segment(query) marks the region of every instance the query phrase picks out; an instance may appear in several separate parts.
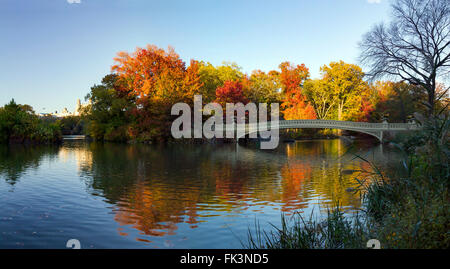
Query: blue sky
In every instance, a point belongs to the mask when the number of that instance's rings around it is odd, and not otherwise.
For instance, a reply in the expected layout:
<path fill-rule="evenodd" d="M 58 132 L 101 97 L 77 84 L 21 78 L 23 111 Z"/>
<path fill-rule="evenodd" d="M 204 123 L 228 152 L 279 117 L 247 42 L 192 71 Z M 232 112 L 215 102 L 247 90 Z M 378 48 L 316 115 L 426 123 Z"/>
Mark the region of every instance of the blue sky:
<path fill-rule="evenodd" d="M 377 23 L 389 20 L 389 0 L 297 0 L 293 1 L 249 0 L 185 0 L 179 1 L 163 0 L 0 0 L 0 107 L 13 98 L 19 103 L 31 104 L 37 112 L 51 112 L 66 107 L 72 112 L 77 98 L 83 100 L 93 84 L 98 84 L 103 76 L 109 72 L 117 51 L 133 51 L 137 47 L 153 44 L 165 48 L 169 45 L 173 46 L 178 54 L 187 62 L 191 59 L 209 61 L 216 66 L 224 61 L 236 62 L 247 74 L 256 69 L 267 71 L 276 69 L 281 62 L 288 61 L 298 64 L 303 63 L 309 68 L 313 78 L 318 77 L 320 66 L 339 60 L 357 64 L 358 44 L 363 34 Z"/>

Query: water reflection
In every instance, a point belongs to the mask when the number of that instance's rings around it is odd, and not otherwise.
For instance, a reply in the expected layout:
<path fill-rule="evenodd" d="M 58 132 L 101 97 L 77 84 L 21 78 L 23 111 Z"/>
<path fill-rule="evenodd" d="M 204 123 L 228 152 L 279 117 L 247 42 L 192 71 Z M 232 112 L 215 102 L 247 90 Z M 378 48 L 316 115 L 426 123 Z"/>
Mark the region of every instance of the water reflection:
<path fill-rule="evenodd" d="M 117 224 L 116 235 L 129 237 L 133 230 L 141 235 L 133 237 L 140 242 L 150 243 L 157 238 L 177 235 L 183 238 L 187 236 L 186 229 L 207 229 L 211 233 L 220 228 L 210 223 L 215 220 L 228 217 L 242 220 L 251 212 L 262 216 L 269 212 L 284 212 L 288 214 L 298 211 L 302 212 L 319 205 L 323 210 L 339 201 L 343 207 L 351 210 L 358 209 L 361 205 L 360 193 L 347 191 L 351 187 L 356 187 L 355 175 L 344 171 L 370 169 L 367 163 L 355 158 L 352 153 L 357 153 L 384 165 L 397 155 L 388 150 L 381 151 L 379 147 L 363 142 L 356 142 L 351 149 L 340 140 L 325 140 L 299 142 L 291 144 L 282 144 L 276 151 L 264 151 L 254 148 L 231 145 L 216 146 L 210 145 L 160 146 L 86 143 L 75 142 L 66 143 L 60 148 L 49 147 L 29 148 L 0 148 L 0 176 L 12 185 L 19 180 L 25 171 L 41 166 L 43 159 L 49 158 L 60 165 L 53 173 L 62 174 L 63 168 L 75 164 L 78 175 L 86 187 L 85 191 L 93 197 L 100 197 L 110 206 L 103 206 L 112 215 L 111 220 Z M 49 199 L 42 198 L 45 203 L 55 203 Z M 66 192 L 69 190 L 61 189 L 55 191 Z M 111 223 L 96 223 L 105 226 Z"/>
<path fill-rule="evenodd" d="M 23 173 L 30 169 L 35 169 L 39 167 L 41 163 L 43 158 L 48 158 L 50 159 L 55 158 L 59 150 L 57 146 L 35 146 L 13 145 L 0 145 L 0 176 L 4 178 L 10 185 L 15 185 L 18 180 L 19 180 Z"/>
<path fill-rule="evenodd" d="M 264 210 L 265 206 L 278 207 L 282 212 L 291 213 L 319 203 L 324 209 L 338 201 L 346 208 L 357 209 L 361 204 L 359 193 L 349 192 L 347 188 L 356 186 L 353 174 L 343 174 L 343 170 L 369 169 L 366 163 L 359 160 L 350 160 L 354 155 L 344 155 L 347 148 L 340 139 L 319 141 L 300 142 L 286 145 L 278 151 L 269 153 L 247 148 L 240 147 L 237 153 L 234 146 L 190 146 L 162 148 L 155 147 L 91 144 L 88 148 L 92 155 L 92 162 L 82 165 L 81 169 L 93 190 L 98 191 L 116 206 L 114 219 L 121 225 L 129 225 L 147 235 L 156 236 L 172 235 L 176 232 L 178 223 L 187 223 L 192 228 L 197 228 L 199 223 L 212 216 L 217 216 L 224 212 L 239 214 L 250 208 L 255 212 Z"/>

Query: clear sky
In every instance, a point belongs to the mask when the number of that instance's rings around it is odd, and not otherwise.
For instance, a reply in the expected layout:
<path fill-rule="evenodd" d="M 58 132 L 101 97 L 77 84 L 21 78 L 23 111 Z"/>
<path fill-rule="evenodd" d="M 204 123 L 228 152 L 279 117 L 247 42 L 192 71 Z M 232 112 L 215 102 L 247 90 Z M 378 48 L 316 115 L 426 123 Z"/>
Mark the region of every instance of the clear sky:
<path fill-rule="evenodd" d="M 98 83 L 110 70 L 114 57 L 118 51 L 133 51 L 137 47 L 143 47 L 147 44 L 152 44 L 165 48 L 169 45 L 173 46 L 178 54 L 187 62 L 191 59 L 208 61 L 217 66 L 224 61 L 236 62 L 246 74 L 256 69 L 266 71 L 277 69 L 281 62 L 288 61 L 298 64 L 303 63 L 309 68 L 313 78 L 319 77 L 319 66 L 339 60 L 357 64 L 358 44 L 364 34 L 375 24 L 387 20 L 389 16 L 389 0 L 242 0 L 238 1 L 230 0 L 70 0 L 0 0 L 0 107 L 13 98 L 19 103 L 30 104 L 38 112 L 61 111 L 65 106 L 72 112 L 77 98 L 83 100 L 93 84 Z"/>

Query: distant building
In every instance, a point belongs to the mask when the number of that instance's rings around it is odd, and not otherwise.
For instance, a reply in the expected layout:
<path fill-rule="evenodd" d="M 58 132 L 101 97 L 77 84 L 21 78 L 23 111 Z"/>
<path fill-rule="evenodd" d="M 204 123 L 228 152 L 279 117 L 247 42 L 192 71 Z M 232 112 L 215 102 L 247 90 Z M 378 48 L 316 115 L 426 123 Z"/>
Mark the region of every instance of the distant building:
<path fill-rule="evenodd" d="M 91 100 L 86 104 L 81 104 L 81 103 L 80 99 L 77 99 L 77 102 L 74 113 L 73 114 L 74 116 L 78 116 L 82 114 L 83 109 L 92 104 Z"/>
<path fill-rule="evenodd" d="M 80 99 L 77 99 L 77 103 L 75 108 L 74 115 L 77 116 L 81 114 L 81 110 L 82 108 Z"/>
<path fill-rule="evenodd" d="M 60 112 L 56 111 L 53 113 L 39 113 L 39 116 L 44 117 L 55 117 L 60 118 L 72 116 L 80 116 L 82 113 L 83 109 L 91 104 L 91 100 L 86 104 L 81 104 L 81 103 L 80 99 L 77 99 L 75 110 L 73 113 L 67 110 L 69 109 L 65 108 Z"/>
<path fill-rule="evenodd" d="M 68 111 L 67 108 L 65 108 L 59 113 L 55 115 L 58 117 L 66 117 L 74 115 Z"/>
<path fill-rule="evenodd" d="M 39 113 L 38 116 L 41 117 L 51 117 L 54 115 L 51 113 Z"/>

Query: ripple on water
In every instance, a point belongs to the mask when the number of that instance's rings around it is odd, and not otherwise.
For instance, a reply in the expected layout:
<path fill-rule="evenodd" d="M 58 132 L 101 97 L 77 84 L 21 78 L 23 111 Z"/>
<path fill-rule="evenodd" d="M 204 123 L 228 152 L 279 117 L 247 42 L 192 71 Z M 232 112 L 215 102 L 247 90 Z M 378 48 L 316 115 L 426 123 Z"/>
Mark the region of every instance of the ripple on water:
<path fill-rule="evenodd" d="M 286 145 L 282 144 L 279 149 L 270 152 L 232 145 L 215 146 L 207 145 L 164 147 L 138 145 L 98 144 L 70 142 L 54 148 L 41 147 L 13 149 L 0 156 L 0 248 L 64 248 L 68 239 L 77 238 L 85 248 L 241 248 L 239 239 L 245 240 L 248 230 L 257 221 L 265 228 L 280 224 L 281 213 L 292 214 L 296 212 L 323 215 L 323 209 L 332 204 L 339 198 L 344 208 L 350 213 L 361 205 L 359 195 L 345 190 L 354 186 L 350 174 L 341 171 L 359 169 L 363 164 L 350 158 L 339 158 L 346 148 L 339 140 L 311 141 Z M 375 152 L 374 158 L 383 158 L 369 147 L 362 147 L 364 152 Z M 391 154 L 387 149 L 382 154 Z"/>

